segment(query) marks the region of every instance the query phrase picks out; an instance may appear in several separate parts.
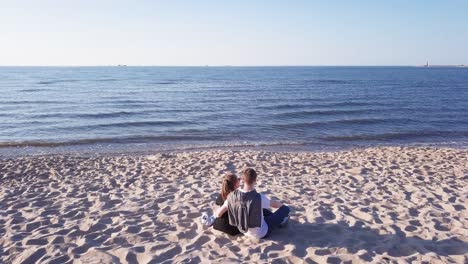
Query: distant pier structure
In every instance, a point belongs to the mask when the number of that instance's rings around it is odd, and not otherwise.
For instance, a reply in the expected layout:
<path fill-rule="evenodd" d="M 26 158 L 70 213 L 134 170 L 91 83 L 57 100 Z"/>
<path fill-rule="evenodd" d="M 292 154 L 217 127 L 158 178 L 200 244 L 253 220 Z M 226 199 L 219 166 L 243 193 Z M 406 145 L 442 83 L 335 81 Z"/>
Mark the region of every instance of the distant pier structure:
<path fill-rule="evenodd" d="M 468 64 L 461 64 L 445 65 L 435 65 L 433 64 L 429 65 L 429 61 L 426 61 L 426 64 L 417 66 L 417 67 L 432 68 L 445 68 L 449 67 L 464 68 L 468 68 Z"/>

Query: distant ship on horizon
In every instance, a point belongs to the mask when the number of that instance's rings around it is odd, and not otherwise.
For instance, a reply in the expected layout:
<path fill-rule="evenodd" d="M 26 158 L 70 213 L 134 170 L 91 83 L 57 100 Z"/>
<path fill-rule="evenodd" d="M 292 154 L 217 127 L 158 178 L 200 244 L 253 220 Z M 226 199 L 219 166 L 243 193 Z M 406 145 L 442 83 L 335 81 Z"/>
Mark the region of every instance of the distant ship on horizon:
<path fill-rule="evenodd" d="M 429 65 L 429 61 L 426 61 L 426 64 L 419 66 L 417 67 L 423 67 L 427 68 L 432 67 L 455 67 L 464 68 L 468 67 L 468 64 L 464 64 L 448 65 Z"/>

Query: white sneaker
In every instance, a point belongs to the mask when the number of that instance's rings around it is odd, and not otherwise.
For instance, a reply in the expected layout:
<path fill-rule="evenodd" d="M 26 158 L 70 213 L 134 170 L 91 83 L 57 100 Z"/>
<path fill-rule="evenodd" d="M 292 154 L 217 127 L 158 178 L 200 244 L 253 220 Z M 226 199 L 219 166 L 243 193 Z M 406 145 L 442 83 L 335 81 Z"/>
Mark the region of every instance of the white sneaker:
<path fill-rule="evenodd" d="M 206 226 L 212 226 L 216 218 L 214 217 L 216 216 L 210 216 L 205 212 L 203 213 L 202 214 L 201 219 L 201 223 Z"/>

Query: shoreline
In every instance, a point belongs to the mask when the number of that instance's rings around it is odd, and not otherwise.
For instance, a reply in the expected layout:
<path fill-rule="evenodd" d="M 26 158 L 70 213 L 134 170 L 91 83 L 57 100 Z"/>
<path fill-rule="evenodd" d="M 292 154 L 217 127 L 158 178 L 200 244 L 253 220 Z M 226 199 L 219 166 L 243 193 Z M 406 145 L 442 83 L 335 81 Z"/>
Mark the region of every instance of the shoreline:
<path fill-rule="evenodd" d="M 33 262 L 58 263 L 100 261 L 108 263 L 215 262 L 287 262 L 314 261 L 318 263 L 348 261 L 377 263 L 395 261 L 399 263 L 422 262 L 446 262 L 463 263 L 468 260 L 467 192 L 465 187 L 468 176 L 468 149 L 418 147 L 375 147 L 331 152 L 279 152 L 218 150 L 145 155 L 101 156 L 82 157 L 65 155 L 22 157 L 0 160 L 0 206 L 5 209 L 0 212 L 0 262 L 10 263 Z M 257 241 L 241 236 L 231 237 L 201 225 L 199 218 L 202 212 L 210 213 L 215 209 L 214 200 L 220 186 L 223 174 L 232 171 L 239 174 L 244 167 L 254 167 L 259 173 L 258 190 L 290 205 L 292 209 L 291 221 L 286 228 L 275 231 L 269 239 Z"/>
<path fill-rule="evenodd" d="M 143 146 L 140 144 L 129 144 L 124 147 L 120 145 L 109 147 L 105 147 L 98 145 L 91 145 L 81 148 L 75 146 L 63 147 L 0 147 L 0 160 L 4 159 L 24 157 L 73 156 L 82 157 L 119 156 L 144 156 L 160 154 L 208 151 L 256 151 L 286 153 L 314 153 L 331 152 L 350 151 L 362 149 L 398 147 L 403 148 L 407 147 L 412 148 L 446 148 L 463 150 L 468 148 L 468 142 L 463 141 L 459 142 L 428 143 L 426 142 L 402 143 L 374 144 L 371 143 L 358 145 L 354 144 L 337 146 L 332 144 L 327 146 L 318 144 L 292 143 L 288 144 L 276 143 L 261 143 L 257 144 L 253 143 L 224 145 L 175 146 L 163 145 L 158 145 L 154 147 L 150 144 Z"/>

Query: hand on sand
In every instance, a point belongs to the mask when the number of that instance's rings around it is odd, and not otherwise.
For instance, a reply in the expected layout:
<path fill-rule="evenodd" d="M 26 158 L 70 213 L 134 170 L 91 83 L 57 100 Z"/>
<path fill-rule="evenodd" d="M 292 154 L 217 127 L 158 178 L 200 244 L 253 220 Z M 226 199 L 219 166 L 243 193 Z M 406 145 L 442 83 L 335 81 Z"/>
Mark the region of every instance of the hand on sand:
<path fill-rule="evenodd" d="M 285 227 L 288 223 L 290 218 L 289 214 L 288 216 L 285 217 L 282 221 L 279 226 L 281 228 Z"/>

